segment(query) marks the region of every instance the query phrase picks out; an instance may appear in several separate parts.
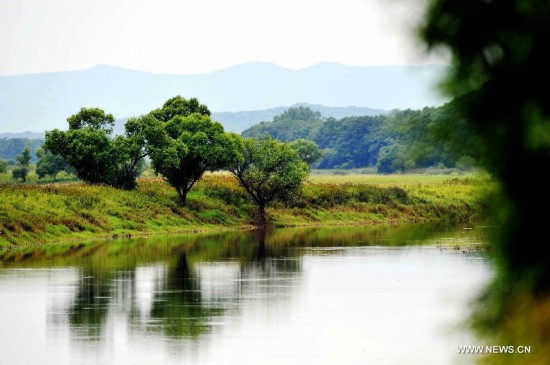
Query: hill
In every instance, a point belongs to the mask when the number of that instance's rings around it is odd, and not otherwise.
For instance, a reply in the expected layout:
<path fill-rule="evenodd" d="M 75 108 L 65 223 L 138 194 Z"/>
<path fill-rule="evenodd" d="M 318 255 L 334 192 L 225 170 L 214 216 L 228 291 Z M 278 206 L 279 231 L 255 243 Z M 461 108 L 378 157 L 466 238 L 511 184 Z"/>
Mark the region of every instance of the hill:
<path fill-rule="evenodd" d="M 417 66 L 381 66 L 359 67 L 325 63 L 298 70 L 290 70 L 268 63 L 249 63 L 210 73 L 189 75 L 154 74 L 109 66 L 97 66 L 87 70 L 14 76 L 0 76 L 0 132 L 39 131 L 65 127 L 65 119 L 83 107 L 99 107 L 121 118 L 142 114 L 160 106 L 168 98 L 179 94 L 185 97 L 196 97 L 214 111 L 235 112 L 245 110 L 261 110 L 299 103 L 319 104 L 327 106 L 351 105 L 381 109 L 412 108 L 441 104 L 445 101 L 435 90 L 433 86 L 446 69 L 446 66 L 437 65 Z M 243 114 L 228 122 L 228 129 L 235 131 L 243 130 L 247 125 L 238 123 L 251 115 Z M 269 116 L 262 116 L 250 123 L 263 120 L 270 120 Z M 220 112 L 222 122 L 225 114 Z"/>
<path fill-rule="evenodd" d="M 24 131 L 26 132 L 12 133 L 0 133 L 0 139 L 21 139 L 19 138 L 26 139 L 44 139 L 45 137 L 45 133 L 43 132 L 38 132 Z"/>
<path fill-rule="evenodd" d="M 37 148 L 42 146 L 45 140 L 41 139 L 17 138 L 0 138 L 0 160 L 10 160 L 14 161 L 17 155 L 21 153 L 25 147 L 30 147 L 32 154 L 32 162 L 36 162 L 37 158 L 36 157 L 35 152 Z"/>
<path fill-rule="evenodd" d="M 222 124 L 226 130 L 239 133 L 259 123 L 273 120 L 274 117 L 283 113 L 289 108 L 302 106 L 307 107 L 316 112 L 320 112 L 323 116 L 337 118 L 342 118 L 350 116 L 371 115 L 377 115 L 386 114 L 387 111 L 380 109 L 374 109 L 366 107 L 357 107 L 353 106 L 347 107 L 330 107 L 318 104 L 298 103 L 289 107 L 283 106 L 260 110 L 256 110 L 233 112 L 212 112 L 212 118 Z M 114 130 L 115 135 L 124 133 L 124 125 L 129 118 L 116 119 Z"/>
<path fill-rule="evenodd" d="M 259 123 L 273 120 L 275 116 L 283 114 L 289 107 L 288 107 L 284 106 L 260 110 L 233 112 L 213 112 L 212 116 L 214 120 L 219 121 L 227 130 L 239 133 Z M 297 107 L 301 106 L 310 108 L 312 110 L 320 113 L 326 117 L 331 117 L 339 119 L 350 116 L 373 115 L 387 114 L 387 110 L 353 106 L 345 107 L 330 107 L 318 104 L 298 103 L 290 107 Z"/>

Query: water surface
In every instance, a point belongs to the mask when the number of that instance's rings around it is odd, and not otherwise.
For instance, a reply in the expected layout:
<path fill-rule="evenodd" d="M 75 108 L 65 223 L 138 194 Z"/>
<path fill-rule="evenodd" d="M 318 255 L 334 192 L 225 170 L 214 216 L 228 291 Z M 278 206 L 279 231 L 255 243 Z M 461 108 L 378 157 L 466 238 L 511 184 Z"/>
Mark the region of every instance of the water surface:
<path fill-rule="evenodd" d="M 441 364 L 472 361 L 456 354 L 457 345 L 476 343 L 462 327 L 472 300 L 491 277 L 491 265 L 486 255 L 471 249 L 469 245 L 484 239 L 481 230 L 446 229 L 428 226 L 398 226 L 394 227 L 348 227 L 275 230 L 266 236 L 256 232 L 239 232 L 211 235 L 194 235 L 101 242 L 67 246 L 51 246 L 25 252 L 5 253 L 0 268 L 0 364 L 372 364 Z"/>

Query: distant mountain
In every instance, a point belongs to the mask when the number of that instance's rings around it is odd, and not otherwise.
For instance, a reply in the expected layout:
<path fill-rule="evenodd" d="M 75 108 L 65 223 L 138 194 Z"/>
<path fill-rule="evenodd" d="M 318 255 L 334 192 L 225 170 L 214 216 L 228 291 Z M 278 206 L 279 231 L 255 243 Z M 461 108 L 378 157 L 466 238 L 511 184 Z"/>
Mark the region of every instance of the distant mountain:
<path fill-rule="evenodd" d="M 214 112 L 212 115 L 213 119 L 220 122 L 226 130 L 234 131 L 239 133 L 259 123 L 273 120 L 274 117 L 285 112 L 290 107 L 278 107 L 261 110 L 234 112 Z M 317 104 L 297 103 L 290 106 L 291 107 L 303 106 L 308 107 L 314 111 L 320 112 L 323 117 L 332 117 L 338 119 L 350 116 L 367 116 L 386 114 L 388 111 L 381 109 L 374 109 L 366 107 L 329 107 Z"/>
<path fill-rule="evenodd" d="M 378 109 L 374 109 L 366 107 L 329 107 L 317 104 L 298 103 L 290 106 L 283 106 L 260 110 L 233 112 L 212 112 L 212 118 L 222 124 L 226 130 L 239 133 L 252 126 L 265 121 L 270 121 L 276 116 L 281 114 L 290 107 L 304 106 L 321 113 L 325 117 L 332 117 L 338 119 L 351 116 L 369 116 L 385 114 L 389 111 Z M 45 137 L 45 131 L 37 132 L 25 131 L 27 132 L 9 133 L 0 133 L 0 139 L 39 139 L 43 140 Z M 114 134 L 124 134 L 124 125 L 129 118 L 121 118 L 115 120 L 115 125 L 113 129 Z M 64 125 L 59 129 L 66 129 L 68 125 Z"/>
<path fill-rule="evenodd" d="M 38 132 L 24 131 L 26 132 L 12 133 L 0 133 L 0 139 L 39 139 L 43 140 L 45 137 L 45 133 L 43 132 Z"/>
<path fill-rule="evenodd" d="M 22 152 L 25 147 L 29 147 L 31 150 L 31 161 L 36 162 L 37 158 L 35 154 L 36 149 L 42 146 L 45 140 L 41 139 L 15 138 L 0 138 L 0 160 L 10 160 L 14 161 L 18 155 Z"/>
<path fill-rule="evenodd" d="M 418 66 L 391 66 L 359 67 L 325 63 L 299 70 L 291 70 L 267 63 L 249 63 L 210 73 L 190 75 L 155 74 L 108 66 L 97 66 L 88 70 L 13 76 L 0 76 L 0 132 L 18 132 L 28 130 L 46 130 L 66 127 L 66 118 L 83 107 L 100 107 L 119 118 L 142 114 L 160 106 L 168 98 L 179 94 L 185 97 L 196 97 L 214 111 L 261 110 L 300 102 L 330 106 L 351 105 L 381 109 L 412 108 L 442 104 L 445 100 L 433 89 L 436 82 L 445 71 L 447 66 L 436 65 Z M 238 124 L 242 120 L 239 116 L 238 120 L 228 121 L 230 130 L 240 131 L 249 124 Z M 271 119 L 268 115 L 252 122 Z"/>

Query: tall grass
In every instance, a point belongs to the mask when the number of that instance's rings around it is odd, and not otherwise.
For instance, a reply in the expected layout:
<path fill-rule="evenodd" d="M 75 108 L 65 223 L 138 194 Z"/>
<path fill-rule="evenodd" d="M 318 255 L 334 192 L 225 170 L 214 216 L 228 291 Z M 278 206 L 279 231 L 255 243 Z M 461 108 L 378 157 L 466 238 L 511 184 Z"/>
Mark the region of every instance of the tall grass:
<path fill-rule="evenodd" d="M 153 234 L 201 230 L 214 230 L 252 226 L 255 209 L 247 195 L 230 176 L 222 174 L 209 174 L 190 192 L 186 208 L 180 208 L 176 192 L 160 178 L 151 177 L 138 180 L 138 189 L 133 191 L 123 191 L 105 186 L 93 186 L 80 183 L 62 184 L 56 183 L 44 184 L 0 185 L 0 248 L 8 248 L 15 245 L 140 234 Z M 312 176 L 301 194 L 286 202 L 277 202 L 267 211 L 274 226 L 289 226 L 333 224 L 444 221 L 465 222 L 478 219 L 483 215 L 483 197 L 490 184 L 486 179 L 478 177 L 447 177 L 417 176 L 377 177 L 362 175 L 361 177 L 349 176 Z"/>

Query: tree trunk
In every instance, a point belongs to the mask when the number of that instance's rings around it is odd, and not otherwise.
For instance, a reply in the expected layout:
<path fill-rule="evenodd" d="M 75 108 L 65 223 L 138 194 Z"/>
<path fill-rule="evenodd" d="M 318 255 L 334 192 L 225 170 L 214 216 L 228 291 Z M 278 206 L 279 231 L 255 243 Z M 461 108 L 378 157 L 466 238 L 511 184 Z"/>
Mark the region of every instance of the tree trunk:
<path fill-rule="evenodd" d="M 267 227 L 267 221 L 265 211 L 265 204 L 259 204 L 258 207 L 258 228 L 262 229 L 266 229 Z"/>
<path fill-rule="evenodd" d="M 179 187 L 181 188 L 177 188 L 180 204 L 183 208 L 184 207 L 186 203 L 187 189 L 184 188 L 186 187 Z"/>

